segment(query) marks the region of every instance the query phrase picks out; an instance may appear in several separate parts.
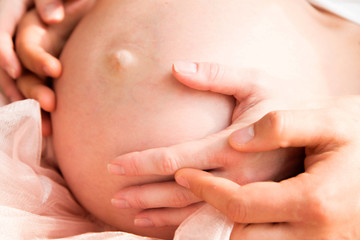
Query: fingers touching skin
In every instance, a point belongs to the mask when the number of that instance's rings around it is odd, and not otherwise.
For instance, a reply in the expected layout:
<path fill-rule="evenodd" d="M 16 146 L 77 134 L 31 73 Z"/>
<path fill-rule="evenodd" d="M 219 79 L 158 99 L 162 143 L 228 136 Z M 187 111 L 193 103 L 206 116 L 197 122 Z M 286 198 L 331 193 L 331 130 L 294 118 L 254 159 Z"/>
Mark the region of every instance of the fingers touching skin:
<path fill-rule="evenodd" d="M 209 173 L 191 169 L 181 169 L 175 174 L 176 181 L 181 185 L 189 189 L 197 196 L 211 204 L 236 222 L 231 239 L 263 239 L 264 235 L 268 239 L 357 239 L 360 235 L 358 225 L 360 221 L 358 200 L 360 196 L 358 190 L 360 183 L 358 170 L 360 166 L 358 145 L 360 141 L 359 134 L 352 134 L 359 131 L 357 116 L 359 115 L 360 101 L 359 97 L 347 97 L 335 101 L 330 99 L 328 108 L 316 110 L 300 111 L 280 111 L 268 114 L 250 127 L 255 130 L 242 129 L 233 133 L 229 139 L 233 146 L 242 151 L 258 151 L 271 150 L 282 147 L 297 146 L 306 146 L 305 172 L 294 177 L 280 182 L 258 182 L 241 186 L 226 179 L 214 177 Z M 238 224 L 251 224 L 245 226 Z"/>
<path fill-rule="evenodd" d="M 283 101 L 277 101 L 277 99 L 287 99 L 287 101 L 293 100 L 294 96 L 289 99 L 288 94 L 292 92 L 288 86 L 288 91 L 278 91 L 278 88 L 272 83 L 279 82 L 278 78 L 276 79 L 260 69 L 244 68 L 235 69 L 216 63 L 209 63 L 203 62 L 199 63 L 187 62 L 176 62 L 173 66 L 173 75 L 177 80 L 188 87 L 203 91 L 208 91 L 228 95 L 232 95 L 238 102 L 233 114 L 233 121 L 237 120 L 242 114 L 250 108 L 258 107 L 257 106 L 266 104 L 275 106 L 280 105 L 280 107 L 284 105 Z M 243 122 L 245 117 L 241 116 Z M 268 103 L 265 101 L 271 101 Z"/>
<path fill-rule="evenodd" d="M 266 182 L 252 183 L 244 186 L 240 186 L 232 181 L 222 178 L 215 177 L 208 173 L 193 169 L 181 169 L 176 175 L 176 181 L 181 185 L 191 189 L 194 194 L 214 206 L 229 217 L 233 221 L 239 223 L 248 223 L 279 222 L 298 221 L 298 215 L 287 212 L 279 211 L 286 207 L 289 202 L 296 203 L 301 202 L 290 193 L 294 191 L 291 185 L 285 181 L 281 183 Z M 274 201 L 264 201 L 264 199 L 271 199 Z"/>
<path fill-rule="evenodd" d="M 118 158 L 111 161 L 108 167 L 111 174 L 130 175 L 150 175 L 154 174 L 165 175 L 172 175 L 177 170 L 185 165 L 189 167 L 204 169 L 212 169 L 220 166 L 221 164 L 217 162 L 212 162 L 211 159 L 217 159 L 219 162 L 221 157 L 225 161 L 228 156 L 221 156 L 225 151 L 222 149 L 230 149 L 226 142 L 226 138 L 230 133 L 223 132 L 216 137 L 212 137 L 176 145 L 166 148 L 159 148 L 147 150 L 140 152 L 131 153 L 123 155 Z M 209 146 L 212 146 L 213 151 L 205 151 Z M 203 149 L 202 154 L 198 154 L 200 149 Z M 212 156 L 212 154 L 218 154 L 218 156 Z M 196 162 L 192 160 L 196 158 Z"/>
<path fill-rule="evenodd" d="M 42 132 L 43 136 L 47 136 L 51 135 L 51 123 L 49 113 L 55 110 L 55 95 L 52 89 L 46 86 L 43 80 L 34 75 L 30 74 L 24 74 L 16 81 L 17 87 L 24 95 L 26 98 L 33 99 L 37 100 L 44 111 L 42 113 Z"/>
<path fill-rule="evenodd" d="M 56 58 L 60 53 L 67 39 L 74 28 L 87 11 L 92 7 L 95 2 L 94 0 L 76 0 L 68 3 L 64 5 L 65 14 L 64 19 L 61 23 L 49 26 L 45 25 L 40 19 L 35 11 L 28 12 L 19 25 L 16 41 L 17 52 L 19 56 L 26 68 L 40 76 L 47 76 L 57 78 L 61 73 L 61 65 L 58 59 Z M 46 0 L 40 0 L 44 2 Z"/>
<path fill-rule="evenodd" d="M 19 25 L 16 41 L 17 52 L 24 66 L 32 72 L 40 76 L 47 76 L 55 78 L 59 77 L 61 73 L 61 63 L 56 57 L 60 52 L 65 41 L 61 35 L 61 31 L 55 27 L 49 27 L 42 23 L 35 11 L 32 11 L 27 14 Z M 62 23 L 63 26 L 66 23 Z"/>
<path fill-rule="evenodd" d="M 21 73 L 21 65 L 19 60 L 18 59 L 14 50 L 14 46 L 12 38 L 12 35 L 9 34 L 0 29 L 0 67 L 5 70 L 8 75 L 12 78 L 14 79 L 20 75 Z"/>
<path fill-rule="evenodd" d="M 233 125 L 222 131 L 202 139 L 176 145 L 165 148 L 160 148 L 125 154 L 114 159 L 108 164 L 108 169 L 111 174 L 128 175 L 173 175 L 178 169 L 186 167 L 209 170 L 215 175 L 227 178 L 242 184 L 262 180 L 275 179 L 279 180 L 294 174 L 294 169 L 299 169 L 299 159 L 303 159 L 302 151 L 294 151 L 290 154 L 284 151 L 277 151 L 257 154 L 236 152 L 232 149 L 228 142 L 228 138 L 235 129 L 241 128 L 259 119 L 274 107 L 281 109 L 281 105 L 275 101 L 266 99 L 271 97 L 263 90 L 266 86 L 268 76 L 253 70 L 233 70 L 217 64 L 207 63 L 181 63 L 173 65 L 173 74 L 179 81 L 188 86 L 203 91 L 212 91 L 235 96 L 238 101 L 235 111 Z M 152 213 L 151 220 L 156 222 L 156 215 L 161 213 L 159 207 L 174 208 L 181 206 L 188 206 L 197 200 L 194 196 L 175 187 L 169 181 L 167 189 L 159 184 L 150 184 L 139 187 L 135 186 L 119 191 L 114 198 L 119 199 L 121 204 L 115 207 L 127 207 L 148 209 L 144 212 Z M 284 159 L 298 159 L 284 163 Z M 157 208 L 155 212 L 152 208 Z M 160 200 L 157 196 L 161 196 Z"/>
<path fill-rule="evenodd" d="M 128 175 L 147 175 L 152 174 L 167 175 L 174 174 L 176 170 L 185 167 L 189 167 L 203 169 L 211 169 L 223 166 L 227 162 L 231 162 L 239 157 L 236 153 L 232 152 L 227 142 L 227 138 L 235 128 L 239 128 L 260 118 L 272 108 L 282 108 L 280 101 L 264 100 L 266 95 L 263 89 L 266 77 L 254 70 L 249 70 L 237 71 L 230 69 L 226 69 L 221 65 L 209 63 L 178 63 L 173 66 L 174 75 L 179 81 L 188 86 L 197 89 L 205 91 L 209 90 L 219 93 L 230 95 L 234 95 L 237 99 L 238 103 L 234 111 L 234 124 L 225 130 L 203 139 L 173 146 L 166 148 L 151 149 L 145 151 L 126 154 L 118 157 L 110 162 L 109 167 L 109 172 L 113 174 Z"/>
<path fill-rule="evenodd" d="M 184 207 L 196 202 L 201 201 L 190 192 L 190 191 L 179 186 L 174 182 L 166 182 L 164 183 L 158 183 L 148 184 L 144 186 L 139 186 L 131 187 L 124 189 L 121 193 L 117 193 L 112 200 L 113 205 L 119 208 L 129 208 L 144 209 L 151 208 L 170 207 L 177 208 Z M 154 192 L 157 192 L 156 196 L 152 196 Z M 145 200 L 150 198 L 150 201 Z M 169 202 L 168 199 L 172 199 Z"/>
<path fill-rule="evenodd" d="M 326 114 L 326 112 L 319 112 L 325 115 L 318 114 L 319 110 L 310 110 L 308 111 L 282 111 L 272 112 L 268 114 L 255 124 L 235 132 L 230 136 L 229 143 L 235 149 L 241 151 L 248 151 L 252 152 L 257 151 L 267 151 L 279 148 L 310 146 L 312 146 L 326 143 L 333 138 L 333 133 L 328 129 L 328 125 L 323 123 L 328 122 L 329 118 Z"/>
<path fill-rule="evenodd" d="M 302 239 L 298 237 L 299 233 L 287 223 L 276 223 L 272 224 L 250 224 L 246 225 L 242 224 L 234 224 L 233 231 L 231 235 L 230 240 L 264 240 L 262 239 L 271 240 L 289 240 Z M 310 238 L 305 238 L 308 239 Z"/>
<path fill-rule="evenodd" d="M 44 83 L 44 80 L 42 80 L 35 76 L 30 74 L 24 74 L 24 75 L 20 77 L 17 81 L 17 86 L 19 90 L 23 93 L 26 98 L 29 98 L 37 100 L 40 104 L 43 109 L 48 112 L 51 112 L 55 110 L 55 95 L 51 88 L 47 87 Z"/>
<path fill-rule="evenodd" d="M 146 210 L 141 212 L 135 217 L 134 224 L 139 227 L 150 227 L 157 226 L 155 227 L 172 226 L 178 226 L 188 217 L 203 205 L 202 201 L 201 203 L 193 204 L 183 208 L 163 208 Z"/>
<path fill-rule="evenodd" d="M 177 226 L 199 207 L 202 205 L 201 201 L 188 190 L 180 186 L 174 182 L 167 182 L 163 183 L 155 183 L 142 186 L 136 186 L 127 188 L 116 194 L 112 200 L 113 207 L 124 208 L 145 209 L 136 216 L 134 224 L 141 227 L 148 227 L 155 226 L 159 227 L 164 226 Z"/>
<path fill-rule="evenodd" d="M 14 50 L 13 40 L 13 36 L 15 32 L 15 29 L 18 23 L 25 12 L 30 2 L 25 0 L 16 0 L 12 1 L 1 1 L 0 4 L 0 67 L 12 78 L 18 77 L 21 73 L 21 66 L 19 61 Z"/>
<path fill-rule="evenodd" d="M 174 182 L 155 183 L 139 186 L 127 187 L 113 197 L 112 202 L 113 206 L 119 208 L 125 208 L 144 209 L 141 213 L 136 216 L 134 224 L 140 227 L 148 227 L 155 226 L 159 227 L 164 226 L 177 226 L 199 207 L 202 205 L 201 201 L 188 190 L 180 186 Z"/>
<path fill-rule="evenodd" d="M 139 186 L 129 187 L 116 194 L 112 200 L 113 207 L 125 209 L 124 208 L 144 209 L 135 217 L 134 224 L 140 227 L 151 227 L 155 226 L 159 227 L 168 226 L 177 226 L 201 206 L 203 203 L 188 190 L 180 186 L 174 182 L 166 182 L 162 183 L 156 183 Z"/>
<path fill-rule="evenodd" d="M 6 72 L 1 69 L 0 70 L 0 81 L 1 91 L 3 92 L 5 96 L 7 96 L 10 101 L 11 102 L 21 100 L 23 99 L 23 95 L 22 95 L 17 87 L 15 82 Z"/>
<path fill-rule="evenodd" d="M 9 77 L 3 75 L 0 81 L 0 85 L 5 95 L 12 101 L 14 101 L 22 99 L 21 95 L 17 89 L 16 91 L 16 84 L 9 78 L 15 79 L 19 77 L 22 71 L 21 64 L 14 49 L 13 37 L 18 24 L 30 5 L 34 2 L 39 11 L 39 14 L 45 23 L 50 24 L 60 22 L 64 17 L 64 8 L 61 0 L 14 0 L 12 1 L 1 1 L 0 4 L 0 67 L 6 72 Z"/>
<path fill-rule="evenodd" d="M 50 77 L 57 78 L 61 75 L 62 69 L 61 62 L 57 59 L 67 39 L 75 26 L 85 13 L 92 7 L 95 2 L 94 0 L 81 0 L 67 1 L 65 5 L 61 5 L 61 1 L 37 0 L 38 8 L 46 9 L 48 5 L 55 6 L 55 11 L 64 11 L 65 14 L 61 23 L 54 24 L 50 26 L 43 23 L 39 17 L 35 10 L 29 11 L 23 18 L 18 27 L 16 42 L 17 52 L 23 64 L 27 69 L 36 74 L 41 78 Z M 46 111 L 53 111 L 55 108 L 55 101 L 54 92 L 44 84 L 44 81 L 33 77 L 25 76 L 18 81 L 18 86 L 25 97 L 33 98 L 39 101 L 42 108 Z M 46 126 L 50 127 L 50 122 L 45 120 Z M 26 83 L 27 79 L 30 82 Z"/>
<path fill-rule="evenodd" d="M 64 7 L 62 1 L 63 0 L 35 0 L 36 7 L 39 14 L 42 20 L 46 23 L 50 24 L 57 23 L 63 20 L 64 18 Z"/>
<path fill-rule="evenodd" d="M 252 93 L 253 89 L 256 85 L 256 81 L 261 79 L 259 79 L 258 75 L 262 74 L 258 71 L 248 69 L 244 70 L 238 70 L 227 68 L 225 66 L 215 63 L 203 63 L 181 62 L 176 62 L 173 66 L 173 73 L 176 78 L 185 85 L 186 85 L 192 88 L 204 91 L 211 91 L 221 93 L 228 95 L 234 95 L 238 100 L 246 97 Z M 234 86 L 239 86 L 235 88 Z"/>

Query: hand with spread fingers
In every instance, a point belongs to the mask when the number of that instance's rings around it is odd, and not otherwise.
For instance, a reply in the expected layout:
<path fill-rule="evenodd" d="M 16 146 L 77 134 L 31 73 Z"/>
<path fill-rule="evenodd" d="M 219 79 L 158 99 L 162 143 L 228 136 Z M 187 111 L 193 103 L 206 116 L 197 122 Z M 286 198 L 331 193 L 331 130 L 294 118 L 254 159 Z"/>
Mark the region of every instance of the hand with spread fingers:
<path fill-rule="evenodd" d="M 360 203 L 360 153 L 359 149 L 360 139 L 359 119 L 360 115 L 360 99 L 357 95 L 329 100 L 316 105 L 323 107 L 304 110 L 282 111 L 273 111 L 255 123 L 234 132 L 229 139 L 230 145 L 239 152 L 260 152 L 293 147 L 305 147 L 306 156 L 304 162 L 305 172 L 291 178 L 278 182 L 259 182 L 239 185 L 227 179 L 216 177 L 209 173 L 193 169 L 181 169 L 176 174 L 176 181 L 181 185 L 189 189 L 198 197 L 206 201 L 221 211 L 236 223 L 233 229 L 231 239 L 251 240 L 260 239 L 292 240 L 345 239 L 360 239 Z"/>
<path fill-rule="evenodd" d="M 112 160 L 108 167 L 110 174 L 131 176 L 150 175 L 172 175 L 181 168 L 188 167 L 210 171 L 217 176 L 230 179 L 240 184 L 264 180 L 280 180 L 292 176 L 302 170 L 303 148 L 281 149 L 260 153 L 242 152 L 234 151 L 228 143 L 228 138 L 233 131 L 254 122 L 272 110 L 285 108 L 291 102 L 281 100 L 288 97 L 282 94 L 287 94 L 292 91 L 289 86 L 287 93 L 280 90 L 274 82 L 278 80 L 260 71 L 253 69 L 234 70 L 215 63 L 187 63 L 179 62 L 174 64 L 173 71 L 175 78 L 189 87 L 204 91 L 211 91 L 228 95 L 233 95 L 236 100 L 236 106 L 234 110 L 232 125 L 220 132 L 202 139 L 162 148 L 151 149 L 140 152 L 135 152 L 122 155 Z M 123 208 L 137 208 L 145 210 L 136 216 L 135 224 L 146 222 L 150 225 L 160 226 L 180 224 L 184 218 L 194 211 L 200 204 L 201 200 L 187 190 L 182 188 L 173 181 L 159 183 L 154 183 L 146 185 L 129 187 L 121 190 L 113 196 L 113 206 Z M 127 203 L 119 205 L 118 202 Z"/>

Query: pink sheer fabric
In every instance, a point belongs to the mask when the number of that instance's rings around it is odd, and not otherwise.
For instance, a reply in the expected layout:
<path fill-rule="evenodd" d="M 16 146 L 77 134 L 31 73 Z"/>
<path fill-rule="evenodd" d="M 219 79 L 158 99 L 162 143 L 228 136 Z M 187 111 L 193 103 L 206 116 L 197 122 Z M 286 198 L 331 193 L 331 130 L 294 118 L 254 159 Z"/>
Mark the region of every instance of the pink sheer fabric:
<path fill-rule="evenodd" d="M 50 158 L 41 157 L 42 151 L 41 121 L 39 104 L 33 100 L 25 100 L 0 107 L 0 239 L 22 240 L 27 239 L 73 239 L 77 240 L 86 239 L 122 239 L 131 240 L 150 239 L 121 232 L 109 231 L 110 227 L 93 220 L 87 213 L 75 200 L 67 188 L 64 180 Z M 5 103 L 4 99 L 0 99 L 1 103 Z"/>
<path fill-rule="evenodd" d="M 68 189 L 64 180 L 58 170 L 49 148 L 45 149 L 41 133 L 41 120 L 39 103 L 33 100 L 26 100 L 4 105 L 6 102 L 0 94 L 0 111 L 0 239 L 22 240 L 41 239 L 94 240 L 104 239 L 109 240 L 140 240 L 151 239 L 122 232 L 118 232 L 92 218 L 75 200 Z M 207 205 L 192 215 L 178 228 L 174 239 L 179 240 L 203 239 L 212 240 L 223 240 L 229 238 L 232 227 L 232 223 L 223 215 L 211 207 Z"/>

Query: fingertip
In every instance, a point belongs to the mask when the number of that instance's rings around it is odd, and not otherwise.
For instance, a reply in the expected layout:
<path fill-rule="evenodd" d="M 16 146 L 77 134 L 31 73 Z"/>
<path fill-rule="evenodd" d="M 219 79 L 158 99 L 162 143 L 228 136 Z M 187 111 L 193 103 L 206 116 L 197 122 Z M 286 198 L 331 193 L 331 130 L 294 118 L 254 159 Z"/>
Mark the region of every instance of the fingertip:
<path fill-rule="evenodd" d="M 18 66 L 18 64 L 11 64 L 13 65 L 9 65 L 6 67 L 6 71 L 9 76 L 13 79 L 14 79 L 18 78 L 21 74 L 22 70 L 21 72 L 21 67 Z"/>
<path fill-rule="evenodd" d="M 154 227 L 155 225 L 150 219 L 146 218 L 135 218 L 134 221 L 134 225 L 138 227 L 141 227 L 145 228 L 150 227 Z"/>
<path fill-rule="evenodd" d="M 3 68 L 9 76 L 13 79 L 15 79 L 21 76 L 22 70 L 20 62 L 17 57 L 14 51 L 12 53 L 6 56 L 0 56 L 4 59 L 0 62 L 3 62 L 2 66 Z"/>
<path fill-rule="evenodd" d="M 178 176 L 175 176 L 176 181 L 179 185 L 188 189 L 190 189 L 190 185 L 186 177 L 186 174 L 185 176 L 180 174 L 176 175 Z"/>
<path fill-rule="evenodd" d="M 56 78 L 60 77 L 62 70 L 62 66 L 59 60 L 55 58 L 51 57 L 47 60 L 46 60 L 44 65 L 42 69 L 44 75 L 49 77 Z"/>
<path fill-rule="evenodd" d="M 13 40 L 11 35 L 5 32 L 0 31 L 0 64 L 1 68 L 5 70 L 9 76 L 13 78 L 14 79 L 21 75 L 21 65 L 19 60 L 16 54 L 14 49 Z"/>
<path fill-rule="evenodd" d="M 182 61 L 178 61 L 173 64 L 173 71 L 174 73 L 183 74 L 196 74 L 198 71 L 198 67 L 197 63 L 191 62 Z"/>
<path fill-rule="evenodd" d="M 45 86 L 44 86 L 39 93 L 38 100 L 42 109 L 43 109 L 47 112 L 53 112 L 55 109 L 56 105 L 55 94 L 53 90 Z"/>
<path fill-rule="evenodd" d="M 110 174 L 115 175 L 125 175 L 126 173 L 125 169 L 120 165 L 112 163 L 110 163 L 107 165 L 107 169 Z"/>
<path fill-rule="evenodd" d="M 44 6 L 38 7 L 39 14 L 44 22 L 48 24 L 53 24 L 61 22 L 64 18 L 65 14 L 64 12 L 64 8 L 61 2 L 52 2 L 48 3 Z"/>
<path fill-rule="evenodd" d="M 173 75 L 178 81 L 187 86 L 198 90 L 208 90 L 206 85 L 206 81 L 204 81 L 202 72 L 201 71 L 203 63 L 199 63 L 182 61 L 178 61 L 174 63 L 172 67 Z"/>
<path fill-rule="evenodd" d="M 184 168 L 179 170 L 175 173 L 175 179 L 178 184 L 188 189 L 190 189 L 190 185 L 191 181 L 194 177 L 207 176 L 212 176 L 212 174 L 211 173 L 202 171 L 197 169 L 188 168 Z"/>
<path fill-rule="evenodd" d="M 236 150 L 240 150 L 244 148 L 245 145 L 251 141 L 255 136 L 254 127 L 255 126 L 251 125 L 249 126 L 233 132 L 229 137 L 229 142 L 230 146 Z"/>
<path fill-rule="evenodd" d="M 37 78 L 36 76 L 27 74 L 29 75 L 25 75 L 18 79 L 17 83 L 17 87 L 23 94 L 26 98 L 33 99 L 39 102 L 40 105 L 43 110 L 47 112 L 52 112 L 55 110 L 56 104 L 56 99 L 54 91 L 49 87 L 45 85 L 44 86 L 43 80 Z"/>
<path fill-rule="evenodd" d="M 45 51 L 45 50 L 38 46 L 34 46 L 29 52 L 28 55 L 30 56 L 24 64 L 31 71 L 41 76 L 51 77 L 54 78 L 58 78 L 61 74 L 62 70 L 62 66 L 59 60 L 55 57 Z"/>
<path fill-rule="evenodd" d="M 174 176 L 176 181 L 178 178 L 182 178 L 186 177 L 188 171 L 192 169 L 184 168 L 182 168 L 175 172 L 175 175 Z"/>

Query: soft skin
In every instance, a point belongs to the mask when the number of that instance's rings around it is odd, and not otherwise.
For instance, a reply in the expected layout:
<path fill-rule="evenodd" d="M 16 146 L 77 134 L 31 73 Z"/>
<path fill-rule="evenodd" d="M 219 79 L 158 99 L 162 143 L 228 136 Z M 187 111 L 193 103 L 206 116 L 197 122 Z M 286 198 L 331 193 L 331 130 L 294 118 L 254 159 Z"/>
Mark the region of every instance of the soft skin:
<path fill-rule="evenodd" d="M 326 86 L 336 81 L 342 76 L 352 84 L 346 91 L 353 91 L 360 84 L 354 80 L 360 76 L 354 65 L 360 61 L 359 47 L 354 39 L 358 34 L 357 27 L 320 14 L 303 1 L 290 1 L 215 0 L 210 3 L 205 0 L 163 1 L 103 0 L 98 2 L 92 11 L 84 18 L 71 37 L 62 54 L 63 74 L 55 83 L 57 99 L 57 109 L 52 115 L 54 149 L 61 170 L 70 188 L 79 202 L 95 216 L 118 229 L 142 235 L 171 239 L 174 231 L 174 227 L 152 228 L 145 229 L 134 226 L 133 219 L 140 209 L 116 209 L 111 204 L 111 197 L 124 187 L 169 179 L 157 177 L 131 177 L 109 176 L 106 165 L 115 157 L 128 152 L 170 145 L 204 137 L 220 130 L 230 124 L 234 100 L 229 97 L 190 89 L 175 81 L 171 75 L 171 64 L 176 60 L 214 61 L 233 66 L 258 68 L 280 78 L 277 82 L 271 82 L 273 94 L 286 98 L 292 98 L 332 93 L 333 89 Z M 335 35 L 331 24 L 337 24 L 338 30 Z"/>
<path fill-rule="evenodd" d="M 18 24 L 25 14 L 27 9 L 33 4 L 36 6 L 38 14 L 43 22 L 47 24 L 54 24 L 62 21 L 64 17 L 64 10 L 63 1 L 59 0 L 2 0 L 0 3 L 0 87 L 4 94 L 8 97 L 10 101 L 15 101 L 23 99 L 22 95 L 16 87 L 15 79 L 19 77 L 22 71 L 20 62 L 14 48 L 13 40 Z"/>
<path fill-rule="evenodd" d="M 231 146 L 238 151 L 247 152 L 267 151 L 279 148 L 302 146 L 306 148 L 305 172 L 294 177 L 277 183 L 273 182 L 258 182 L 241 186 L 222 178 L 217 178 L 208 173 L 192 169 L 183 169 L 177 172 L 176 179 L 178 183 L 190 189 L 197 195 L 211 204 L 235 222 L 230 240 L 248 240 L 263 239 L 290 240 L 347 239 L 359 239 L 360 234 L 359 193 L 360 180 L 359 175 L 359 134 L 354 134 L 359 129 L 359 96 L 347 96 L 342 98 L 324 99 L 305 103 L 306 107 L 300 111 L 296 110 L 280 111 L 271 112 L 257 122 L 243 129 L 234 132 L 229 139 Z"/>

